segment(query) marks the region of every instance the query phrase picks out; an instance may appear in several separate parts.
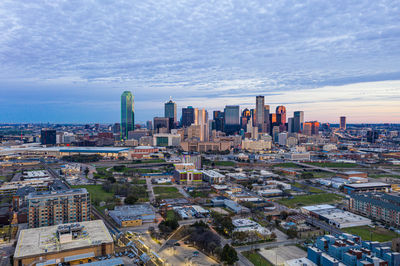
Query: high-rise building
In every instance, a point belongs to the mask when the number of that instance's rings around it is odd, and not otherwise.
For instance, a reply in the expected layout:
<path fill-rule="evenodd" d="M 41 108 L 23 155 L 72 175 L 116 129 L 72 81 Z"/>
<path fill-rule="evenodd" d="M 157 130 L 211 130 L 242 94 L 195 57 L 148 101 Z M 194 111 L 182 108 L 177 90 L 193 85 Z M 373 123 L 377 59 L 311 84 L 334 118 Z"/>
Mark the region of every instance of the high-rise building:
<path fill-rule="evenodd" d="M 134 130 L 134 97 L 130 91 L 124 91 L 121 96 L 121 138 L 126 140 L 128 136 L 128 132 Z"/>
<path fill-rule="evenodd" d="M 187 127 L 194 123 L 195 121 L 195 109 L 191 106 L 186 107 L 188 108 L 182 108 L 182 116 L 181 123 L 183 127 Z"/>
<path fill-rule="evenodd" d="M 345 116 L 341 116 L 340 119 L 340 130 L 346 130 L 346 118 Z"/>
<path fill-rule="evenodd" d="M 213 114 L 213 119 L 215 123 L 215 127 L 213 129 L 217 130 L 218 131 L 223 131 L 224 129 L 224 112 L 218 111 L 214 111 Z"/>
<path fill-rule="evenodd" d="M 164 108 L 164 117 L 169 118 L 169 124 L 170 129 L 174 128 L 177 121 L 177 107 L 176 103 L 172 101 L 172 99 L 169 100 L 169 101 L 165 103 Z"/>
<path fill-rule="evenodd" d="M 56 145 L 57 142 L 56 137 L 56 130 L 52 129 L 42 129 L 41 132 L 41 144 L 44 145 Z"/>
<path fill-rule="evenodd" d="M 169 130 L 169 118 L 163 117 L 155 117 L 153 118 L 154 122 L 153 123 L 154 129 L 156 133 L 167 133 Z M 162 132 L 161 131 L 162 128 L 164 128 L 164 131 Z"/>
<path fill-rule="evenodd" d="M 371 143 L 375 143 L 376 141 L 379 137 L 379 132 L 375 130 L 369 130 L 368 132 L 367 130 L 366 138 L 367 136 L 367 141 Z"/>
<path fill-rule="evenodd" d="M 305 122 L 303 125 L 303 134 L 310 136 L 313 135 L 318 135 L 319 133 L 319 129 L 320 125 L 319 122 L 315 121 L 311 121 L 309 122 Z"/>
<path fill-rule="evenodd" d="M 113 127 L 112 128 L 113 133 L 114 133 L 116 134 L 121 132 L 121 124 L 119 123 L 114 123 Z"/>
<path fill-rule="evenodd" d="M 89 221 L 90 219 L 90 199 L 89 194 L 85 188 L 55 191 L 44 191 L 31 193 L 27 196 L 28 210 L 28 224 L 29 228 L 33 228 L 45 226 L 56 225 L 65 223 Z"/>
<path fill-rule="evenodd" d="M 262 132 L 264 121 L 264 109 L 265 103 L 264 96 L 256 96 L 256 125 L 261 133 L 261 130 Z"/>
<path fill-rule="evenodd" d="M 286 123 L 286 110 L 285 106 L 284 106 L 280 105 L 282 106 L 277 106 L 276 111 L 277 119 L 277 123 L 278 121 L 279 125 L 285 125 Z M 278 119 L 279 117 L 279 121 Z"/>
<path fill-rule="evenodd" d="M 304 116 L 304 112 L 302 111 L 296 111 L 294 112 L 293 123 L 293 132 L 298 133 L 302 131 L 303 130 Z"/>
<path fill-rule="evenodd" d="M 294 128 L 294 118 L 290 117 L 292 118 L 288 118 L 288 132 L 291 133 L 295 133 Z"/>
<path fill-rule="evenodd" d="M 152 130 L 153 129 L 153 125 L 151 120 L 148 120 L 146 123 L 146 127 L 148 130 Z"/>
<path fill-rule="evenodd" d="M 225 117 L 224 122 L 224 129 L 225 133 L 229 134 L 233 134 L 239 131 L 240 129 L 240 122 L 239 118 L 240 114 L 239 107 L 238 105 L 227 105 L 224 110 Z"/>
<path fill-rule="evenodd" d="M 200 141 L 207 141 L 209 140 L 209 136 L 208 117 L 208 113 L 204 108 L 198 110 L 198 114 L 197 125 L 201 126 L 200 127 Z"/>
<path fill-rule="evenodd" d="M 267 133 L 270 132 L 270 106 L 268 105 L 264 105 L 264 119 L 262 131 L 263 133 Z"/>
<path fill-rule="evenodd" d="M 251 119 L 251 114 L 250 110 L 246 108 L 246 110 L 245 108 L 242 112 L 240 123 L 241 121 L 241 128 L 246 129 L 247 124 Z"/>

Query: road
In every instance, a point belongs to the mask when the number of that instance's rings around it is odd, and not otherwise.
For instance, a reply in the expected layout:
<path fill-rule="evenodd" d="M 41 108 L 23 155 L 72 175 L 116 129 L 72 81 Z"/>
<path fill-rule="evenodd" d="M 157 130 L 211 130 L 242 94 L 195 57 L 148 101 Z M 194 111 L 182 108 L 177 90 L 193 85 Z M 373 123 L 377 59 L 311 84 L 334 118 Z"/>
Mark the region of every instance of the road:
<path fill-rule="evenodd" d="M 151 178 L 146 178 L 146 181 L 147 189 L 149 193 L 149 201 L 151 202 L 155 202 L 155 197 L 153 189 L 153 186 L 151 182 Z"/>
<path fill-rule="evenodd" d="M 303 163 L 302 163 L 295 161 L 289 161 L 291 162 L 300 166 L 301 166 L 317 170 L 320 170 L 333 173 L 336 174 L 340 172 L 327 168 L 323 167 L 320 167 L 316 166 Z"/>
<path fill-rule="evenodd" d="M 292 240 L 287 240 L 275 242 L 271 242 L 256 244 L 251 245 L 241 246 L 235 248 L 237 252 L 250 251 L 250 250 L 266 248 L 271 248 L 288 245 L 294 245 L 302 242 L 302 240 L 296 239 L 290 239 Z"/>
<path fill-rule="evenodd" d="M 326 231 L 331 233 L 333 235 L 338 235 L 343 233 L 341 230 L 333 226 L 329 225 L 328 224 L 321 221 L 313 218 L 307 217 L 306 220 L 306 222 L 322 229 Z"/>

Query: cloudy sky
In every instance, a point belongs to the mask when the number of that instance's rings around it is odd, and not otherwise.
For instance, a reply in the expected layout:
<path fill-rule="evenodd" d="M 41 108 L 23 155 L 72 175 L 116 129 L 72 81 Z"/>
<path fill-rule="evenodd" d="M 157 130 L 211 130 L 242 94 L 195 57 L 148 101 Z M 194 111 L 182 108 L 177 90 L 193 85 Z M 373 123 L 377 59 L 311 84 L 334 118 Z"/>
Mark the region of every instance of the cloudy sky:
<path fill-rule="evenodd" d="M 273 108 L 281 104 L 286 105 L 289 114 L 296 110 L 304 110 L 306 120 L 318 120 L 322 122 L 338 122 L 338 116 L 347 115 L 349 123 L 368 122 L 400 122 L 400 0 L 313 1 L 243 0 L 126 0 L 49 0 L 45 1 L 1 0 L 0 8 L 0 122 L 118 122 L 120 94 L 125 90 L 131 90 L 134 95 L 137 122 L 163 115 L 163 104 L 171 95 L 180 108 L 189 105 L 206 108 L 210 110 L 221 109 L 227 104 L 240 104 L 243 108 L 255 106 L 255 95 L 265 95 L 266 102 Z"/>

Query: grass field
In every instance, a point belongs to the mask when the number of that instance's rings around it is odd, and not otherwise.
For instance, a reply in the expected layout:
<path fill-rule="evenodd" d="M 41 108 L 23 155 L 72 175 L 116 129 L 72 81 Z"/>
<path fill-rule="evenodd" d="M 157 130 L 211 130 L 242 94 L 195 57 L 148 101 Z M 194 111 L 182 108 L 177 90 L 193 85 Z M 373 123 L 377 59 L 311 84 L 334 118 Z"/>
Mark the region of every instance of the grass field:
<path fill-rule="evenodd" d="M 296 187 L 310 192 L 311 193 L 323 193 L 326 192 L 320 189 L 316 188 L 306 185 L 301 184 L 296 182 L 295 184 L 290 184 L 294 187 Z"/>
<path fill-rule="evenodd" d="M 91 200 L 92 202 L 97 200 L 99 201 L 103 201 L 108 202 L 106 201 L 111 201 L 114 195 L 113 193 L 110 193 L 103 190 L 102 185 L 80 185 L 76 186 L 72 186 L 72 188 L 86 188 L 90 195 Z"/>
<path fill-rule="evenodd" d="M 359 168 L 363 167 L 359 165 L 354 163 L 350 163 L 332 162 L 326 162 L 322 163 L 316 162 L 310 162 L 306 164 L 317 166 L 320 167 L 337 168 Z"/>
<path fill-rule="evenodd" d="M 328 178 L 333 177 L 336 175 L 333 173 L 318 171 L 308 171 L 303 173 L 309 173 L 313 174 L 314 178 Z"/>
<path fill-rule="evenodd" d="M 133 184 L 146 184 L 146 180 L 142 179 L 135 179 L 130 182 Z"/>
<path fill-rule="evenodd" d="M 183 196 L 178 190 L 176 187 L 153 187 L 154 194 L 155 194 L 158 199 L 163 199 L 178 198 L 182 198 Z"/>
<path fill-rule="evenodd" d="M 274 265 L 272 264 L 267 260 L 259 254 L 257 252 L 245 251 L 246 252 L 242 252 L 243 257 L 244 256 L 250 261 L 255 265 L 253 266 L 270 266 Z"/>
<path fill-rule="evenodd" d="M 292 199 L 284 199 L 278 200 L 278 202 L 288 207 L 293 208 L 310 205 L 320 204 L 324 204 L 333 203 L 337 201 L 339 201 L 344 198 L 340 195 L 328 193 L 320 193 L 322 194 L 306 195 L 296 196 Z"/>
<path fill-rule="evenodd" d="M 206 190 L 208 191 L 193 191 L 189 193 L 193 198 L 198 198 L 196 197 L 204 198 L 208 198 L 208 196 L 210 192 L 210 190 Z"/>
<path fill-rule="evenodd" d="M 140 160 L 132 161 L 131 164 L 139 164 L 154 163 L 162 163 L 166 161 L 163 159 L 152 159 L 150 160 Z"/>
<path fill-rule="evenodd" d="M 342 229 L 343 231 L 360 236 L 363 240 L 370 241 L 371 239 L 371 232 L 372 234 L 372 241 L 376 241 L 383 242 L 390 241 L 394 238 L 400 237 L 400 235 L 394 232 L 384 228 L 378 227 L 372 228 L 368 226 L 361 226 L 357 227 L 347 228 Z"/>
<path fill-rule="evenodd" d="M 213 161 L 215 166 L 232 166 L 232 167 L 236 165 L 236 163 L 231 161 Z"/>
<path fill-rule="evenodd" d="M 288 162 L 290 163 L 282 163 L 274 164 L 273 167 L 291 168 L 302 168 L 302 166 L 300 166 L 294 163 Z"/>

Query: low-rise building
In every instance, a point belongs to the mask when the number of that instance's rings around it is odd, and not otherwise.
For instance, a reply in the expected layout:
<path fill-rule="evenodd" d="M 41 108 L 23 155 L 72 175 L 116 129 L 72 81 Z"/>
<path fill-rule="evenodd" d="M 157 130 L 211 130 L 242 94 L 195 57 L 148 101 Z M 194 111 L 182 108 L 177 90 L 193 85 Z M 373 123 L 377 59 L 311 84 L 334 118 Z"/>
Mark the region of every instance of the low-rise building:
<path fill-rule="evenodd" d="M 344 192 L 348 194 L 364 192 L 389 192 L 391 188 L 391 186 L 392 185 L 381 182 L 370 182 L 366 183 L 346 184 L 344 184 L 343 189 L 344 187 Z"/>
<path fill-rule="evenodd" d="M 181 136 L 177 134 L 170 134 L 164 133 L 160 133 L 158 134 L 154 134 L 153 137 L 153 145 L 158 146 L 172 146 L 176 147 L 180 145 L 181 140 Z"/>
<path fill-rule="evenodd" d="M 258 140 L 250 139 L 245 139 L 243 140 L 242 141 L 242 149 L 245 150 L 252 152 L 258 152 L 268 150 L 270 150 L 272 146 L 272 141 L 266 140 L 261 140 L 263 139 Z"/>
<path fill-rule="evenodd" d="M 78 223 L 58 225 L 21 230 L 18 239 L 14 255 L 14 266 L 21 265 L 57 265 L 61 263 L 76 264 L 86 263 L 90 260 L 92 260 L 97 256 L 105 256 L 114 252 L 114 242 L 108 230 L 102 220 L 95 220 Z"/>
<path fill-rule="evenodd" d="M 221 174 L 218 172 L 214 170 L 204 170 L 202 171 L 203 175 L 203 179 L 204 181 L 209 183 L 210 184 L 219 184 L 225 181 L 225 175 Z"/>
<path fill-rule="evenodd" d="M 129 205 L 117 206 L 112 210 L 108 212 L 109 216 L 120 226 L 122 227 L 139 226 L 146 222 L 154 222 L 155 218 L 155 212 L 150 204 L 139 204 L 135 205 Z"/>
<path fill-rule="evenodd" d="M 245 232 L 254 231 L 262 235 L 267 235 L 271 234 L 271 230 L 270 232 L 267 228 L 261 226 L 261 225 L 254 221 L 249 219 L 235 219 L 231 221 L 233 222 L 232 223 L 235 228 L 234 231 L 239 232 Z"/>
<path fill-rule="evenodd" d="M 180 184 L 187 185 L 201 185 L 202 183 L 202 173 L 200 170 L 192 169 L 190 170 L 175 170 L 174 173 L 174 180 Z"/>
<path fill-rule="evenodd" d="M 308 152 L 289 152 L 284 154 L 285 159 L 297 161 L 306 161 L 310 160 L 310 153 Z"/>

